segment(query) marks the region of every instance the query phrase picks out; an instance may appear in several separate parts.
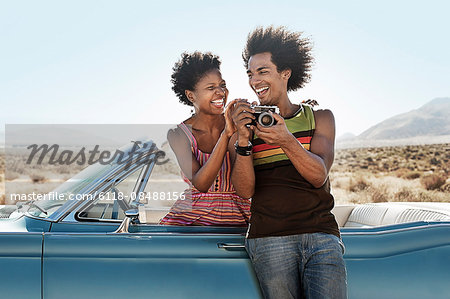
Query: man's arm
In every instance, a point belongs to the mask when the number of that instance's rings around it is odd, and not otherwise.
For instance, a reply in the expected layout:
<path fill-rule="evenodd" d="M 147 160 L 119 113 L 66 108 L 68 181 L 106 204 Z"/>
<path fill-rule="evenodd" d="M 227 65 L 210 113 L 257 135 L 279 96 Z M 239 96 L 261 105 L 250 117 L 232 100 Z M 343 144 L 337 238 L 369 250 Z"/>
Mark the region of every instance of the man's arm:
<path fill-rule="evenodd" d="M 268 128 L 264 128 L 258 125 L 256 129 L 256 134 L 268 144 L 280 146 L 300 174 L 316 188 L 321 187 L 326 181 L 334 159 L 335 120 L 332 112 L 328 110 L 320 110 L 314 112 L 316 126 L 314 134 L 311 141 L 310 151 L 306 150 L 303 146 L 288 130 L 281 116 L 274 114 L 274 118 L 278 121 L 275 126 Z"/>

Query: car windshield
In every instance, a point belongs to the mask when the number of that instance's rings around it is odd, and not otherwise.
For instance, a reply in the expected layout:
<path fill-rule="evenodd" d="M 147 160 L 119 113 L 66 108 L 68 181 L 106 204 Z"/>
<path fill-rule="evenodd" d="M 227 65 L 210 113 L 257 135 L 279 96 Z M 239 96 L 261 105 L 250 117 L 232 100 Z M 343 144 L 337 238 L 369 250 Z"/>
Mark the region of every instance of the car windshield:
<path fill-rule="evenodd" d="M 30 204 L 30 207 L 27 212 L 33 216 L 46 218 L 48 217 L 61 206 L 65 204 L 69 200 L 81 200 L 85 199 L 82 194 L 86 187 L 98 181 L 99 182 L 104 180 L 108 177 L 106 175 L 114 168 L 114 164 L 103 165 L 98 163 L 90 166 L 86 168 L 76 175 L 49 193 L 45 195 L 42 200 L 35 201 Z"/>
<path fill-rule="evenodd" d="M 127 168 L 128 163 L 134 163 L 140 159 L 147 163 L 149 162 L 143 158 L 149 156 L 148 154 L 153 152 L 158 149 L 154 145 L 153 141 L 149 141 L 136 152 L 129 151 L 135 143 L 125 145 L 119 149 L 125 156 L 118 155 L 114 161 L 108 164 L 104 164 L 98 162 L 86 168 L 76 175 L 52 191 L 45 195 L 39 200 L 28 202 L 29 207 L 27 211 L 31 216 L 46 218 L 52 214 L 68 201 L 73 200 L 88 200 L 96 196 L 95 192 L 92 195 L 92 189 L 110 179 L 113 172 L 120 168 Z"/>

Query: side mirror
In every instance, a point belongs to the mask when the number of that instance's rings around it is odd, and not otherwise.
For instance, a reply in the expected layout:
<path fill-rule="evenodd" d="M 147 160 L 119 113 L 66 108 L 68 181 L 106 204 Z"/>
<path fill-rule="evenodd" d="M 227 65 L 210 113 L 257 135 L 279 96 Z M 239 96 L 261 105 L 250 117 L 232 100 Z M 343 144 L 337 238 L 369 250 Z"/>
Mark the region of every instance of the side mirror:
<path fill-rule="evenodd" d="M 138 219 L 139 215 L 139 213 L 138 209 L 128 209 L 130 210 L 126 210 L 124 213 L 127 218 L 132 218 L 130 219 L 134 220 Z"/>
<path fill-rule="evenodd" d="M 133 224 L 137 221 L 139 216 L 139 212 L 138 209 L 129 209 L 124 212 L 126 217 L 125 218 L 122 222 L 121 224 L 114 233 L 129 233 L 129 229 L 130 223 L 134 223 Z"/>

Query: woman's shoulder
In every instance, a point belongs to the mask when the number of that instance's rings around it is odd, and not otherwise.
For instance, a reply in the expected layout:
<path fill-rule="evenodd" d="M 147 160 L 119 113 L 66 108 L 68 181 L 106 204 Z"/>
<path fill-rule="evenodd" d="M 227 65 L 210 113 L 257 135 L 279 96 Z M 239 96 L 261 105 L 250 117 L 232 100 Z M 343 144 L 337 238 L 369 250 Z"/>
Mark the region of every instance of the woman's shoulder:
<path fill-rule="evenodd" d="M 167 134 L 167 139 L 169 143 L 172 147 L 177 146 L 185 145 L 190 143 L 187 133 L 181 126 L 185 126 L 187 130 L 189 130 L 188 129 L 184 123 L 181 123 L 181 124 L 175 127 L 170 129 Z"/>

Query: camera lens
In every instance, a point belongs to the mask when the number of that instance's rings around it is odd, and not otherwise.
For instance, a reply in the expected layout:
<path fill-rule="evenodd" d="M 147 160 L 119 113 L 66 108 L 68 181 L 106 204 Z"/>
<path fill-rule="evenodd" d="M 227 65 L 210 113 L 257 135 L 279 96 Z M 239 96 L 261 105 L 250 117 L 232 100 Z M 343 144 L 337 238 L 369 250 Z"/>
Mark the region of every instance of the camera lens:
<path fill-rule="evenodd" d="M 259 124 L 265 127 L 269 127 L 273 125 L 274 121 L 274 120 L 273 116 L 270 113 L 264 112 L 259 116 L 258 120 Z"/>

